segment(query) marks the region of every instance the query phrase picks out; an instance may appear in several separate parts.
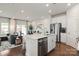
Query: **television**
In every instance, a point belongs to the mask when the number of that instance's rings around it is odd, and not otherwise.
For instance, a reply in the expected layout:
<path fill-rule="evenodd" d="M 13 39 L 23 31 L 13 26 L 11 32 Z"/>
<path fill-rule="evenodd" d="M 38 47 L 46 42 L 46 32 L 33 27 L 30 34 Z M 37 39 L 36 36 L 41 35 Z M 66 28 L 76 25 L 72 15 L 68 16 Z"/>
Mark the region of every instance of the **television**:
<path fill-rule="evenodd" d="M 61 33 L 66 33 L 66 28 L 62 27 L 61 29 Z"/>

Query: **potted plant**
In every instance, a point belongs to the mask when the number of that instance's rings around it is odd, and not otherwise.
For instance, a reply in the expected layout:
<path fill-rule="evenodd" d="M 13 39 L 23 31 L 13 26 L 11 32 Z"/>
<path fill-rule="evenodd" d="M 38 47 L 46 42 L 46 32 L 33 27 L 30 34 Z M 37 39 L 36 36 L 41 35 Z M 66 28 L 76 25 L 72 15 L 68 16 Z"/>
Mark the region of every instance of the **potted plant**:
<path fill-rule="evenodd" d="M 33 34 L 33 31 L 32 33 L 33 29 L 33 26 L 30 24 L 29 26 L 30 34 Z"/>

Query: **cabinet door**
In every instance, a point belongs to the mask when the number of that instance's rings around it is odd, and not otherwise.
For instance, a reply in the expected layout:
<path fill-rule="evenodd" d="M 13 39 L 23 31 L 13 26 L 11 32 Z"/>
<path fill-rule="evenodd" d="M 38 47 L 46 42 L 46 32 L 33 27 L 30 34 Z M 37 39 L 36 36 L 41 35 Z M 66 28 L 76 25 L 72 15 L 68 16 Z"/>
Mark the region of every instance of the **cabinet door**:
<path fill-rule="evenodd" d="M 38 45 L 37 47 L 38 43 L 36 42 L 39 42 L 35 39 L 33 39 L 27 38 L 26 43 L 26 55 L 31 56 L 37 56 L 38 54 L 37 50 L 38 52 Z"/>
<path fill-rule="evenodd" d="M 48 37 L 48 52 L 49 52 L 55 48 L 56 46 L 56 35 L 51 35 L 49 36 Z"/>
<path fill-rule="evenodd" d="M 51 41 L 53 46 L 52 47 L 53 50 L 56 46 L 56 35 L 53 35 L 52 37 L 52 41 Z"/>
<path fill-rule="evenodd" d="M 53 44 L 51 36 L 49 36 L 48 39 L 48 52 L 50 52 L 53 48 Z"/>

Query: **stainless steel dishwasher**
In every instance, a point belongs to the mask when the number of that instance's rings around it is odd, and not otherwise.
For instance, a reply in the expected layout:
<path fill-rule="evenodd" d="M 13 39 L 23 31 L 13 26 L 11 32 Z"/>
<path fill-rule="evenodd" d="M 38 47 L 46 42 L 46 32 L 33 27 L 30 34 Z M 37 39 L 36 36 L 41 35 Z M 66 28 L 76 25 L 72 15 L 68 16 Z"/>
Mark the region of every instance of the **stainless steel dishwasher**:
<path fill-rule="evenodd" d="M 40 38 L 38 41 L 38 56 L 43 56 L 47 55 L 47 37 L 43 37 L 45 38 Z"/>

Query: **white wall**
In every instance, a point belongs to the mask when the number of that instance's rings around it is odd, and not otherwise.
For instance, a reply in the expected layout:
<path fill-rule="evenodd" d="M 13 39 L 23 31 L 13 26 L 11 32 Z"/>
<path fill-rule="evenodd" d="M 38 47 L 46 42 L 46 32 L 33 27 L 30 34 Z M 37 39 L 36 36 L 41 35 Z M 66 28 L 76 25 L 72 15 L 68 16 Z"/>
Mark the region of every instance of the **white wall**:
<path fill-rule="evenodd" d="M 62 14 L 52 17 L 52 23 L 62 23 L 62 27 L 66 27 L 66 14 Z"/>
<path fill-rule="evenodd" d="M 67 27 L 66 22 L 67 22 L 67 18 L 65 13 L 63 14 L 62 14 L 52 17 L 52 23 L 51 21 L 52 25 L 54 23 L 62 23 L 62 27 Z M 61 33 L 61 42 L 66 43 L 66 33 Z"/>
<path fill-rule="evenodd" d="M 50 32 L 50 22 L 49 24 L 50 20 L 49 18 L 46 19 L 33 21 L 31 22 L 33 27 L 34 27 L 34 30 L 36 30 L 37 26 L 41 24 L 42 24 L 42 30 L 40 30 L 44 35 L 46 30 L 47 31 Z"/>
<path fill-rule="evenodd" d="M 79 37 L 79 4 L 76 5 L 67 10 L 67 44 L 75 48 L 77 48 L 77 39 L 75 38 Z"/>

